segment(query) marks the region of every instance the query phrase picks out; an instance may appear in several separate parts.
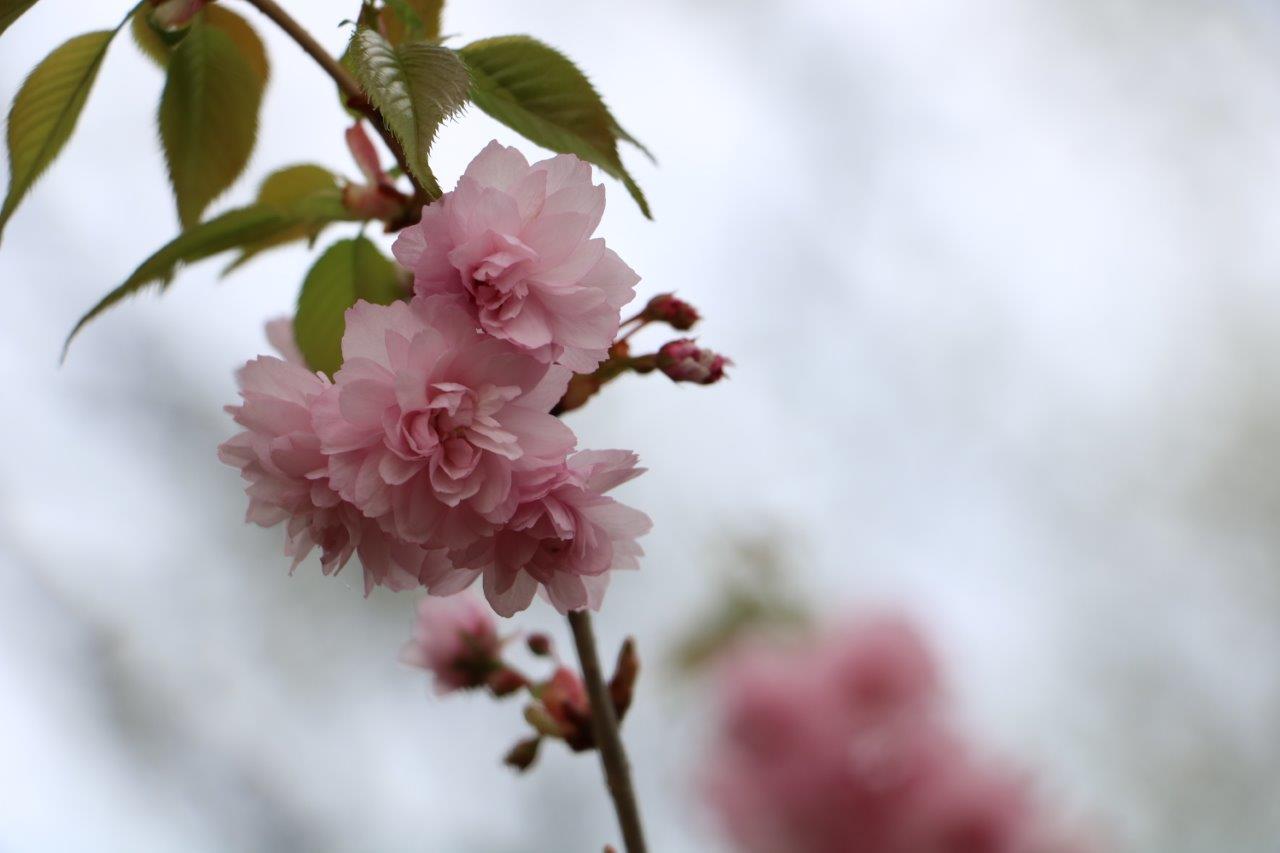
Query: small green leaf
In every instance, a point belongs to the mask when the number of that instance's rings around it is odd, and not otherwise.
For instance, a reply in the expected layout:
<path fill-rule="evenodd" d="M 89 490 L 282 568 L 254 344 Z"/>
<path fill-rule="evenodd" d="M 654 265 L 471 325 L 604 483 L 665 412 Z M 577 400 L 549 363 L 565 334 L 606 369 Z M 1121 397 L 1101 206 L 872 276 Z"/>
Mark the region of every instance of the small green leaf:
<path fill-rule="evenodd" d="M 237 258 L 222 273 L 227 275 L 261 252 L 298 240 L 314 240 L 329 223 L 353 218 L 343 205 L 338 176 L 319 165 L 303 164 L 280 169 L 263 180 L 258 193 L 257 202 L 260 206 L 271 207 L 297 215 L 301 219 L 293 227 L 260 241 L 245 246 Z"/>
<path fill-rule="evenodd" d="M 444 0 L 387 0 L 386 6 L 381 13 L 381 21 L 388 40 L 392 45 L 415 40 L 439 42 L 441 34 L 441 22 Z"/>
<path fill-rule="evenodd" d="M 345 326 L 345 311 L 361 299 L 378 304 L 389 304 L 404 295 L 396 265 L 365 237 L 341 240 L 329 247 L 308 272 L 300 292 L 293 326 L 295 339 L 309 366 L 332 375 L 342 364 L 341 341 Z"/>
<path fill-rule="evenodd" d="M 645 197 L 623 165 L 618 152 L 619 138 L 642 148 L 616 121 L 586 76 L 562 53 L 528 36 L 506 36 L 478 41 L 458 49 L 472 75 L 471 98 L 482 110 L 535 143 L 558 152 L 575 154 L 622 181 L 646 217 L 652 218 Z"/>
<path fill-rule="evenodd" d="M 0 35 L 24 13 L 34 5 L 37 0 L 0 0 Z"/>
<path fill-rule="evenodd" d="M 365 92 L 403 148 L 413 174 L 429 193 L 439 196 L 440 188 L 427 163 L 429 149 L 440 124 L 465 106 L 469 81 L 466 68 L 453 51 L 422 42 L 408 43 L 394 47 L 373 29 L 360 29 L 352 40 L 350 58 L 356 76 Z"/>
<path fill-rule="evenodd" d="M 178 236 L 144 261 L 125 282 L 110 292 L 78 321 L 64 344 L 63 357 L 75 336 L 91 320 L 124 298 L 153 283 L 160 283 L 162 289 L 168 285 L 180 264 L 191 263 L 231 249 L 266 240 L 297 225 L 297 217 L 273 207 L 256 205 L 229 211 L 206 222 L 198 223 Z"/>
<path fill-rule="evenodd" d="M 110 29 L 74 37 L 53 51 L 27 77 L 17 95 L 9 113 L 7 135 L 10 169 L 10 181 L 6 198 L 0 210 L 0 235 L 17 206 L 30 188 L 53 161 L 71 136 L 114 34 Z"/>
<path fill-rule="evenodd" d="M 232 36 L 222 29 L 206 25 L 194 25 L 173 51 L 159 110 L 160 134 L 182 224 L 186 227 L 199 220 L 207 205 L 234 182 L 246 165 L 254 145 L 264 81 Z"/>

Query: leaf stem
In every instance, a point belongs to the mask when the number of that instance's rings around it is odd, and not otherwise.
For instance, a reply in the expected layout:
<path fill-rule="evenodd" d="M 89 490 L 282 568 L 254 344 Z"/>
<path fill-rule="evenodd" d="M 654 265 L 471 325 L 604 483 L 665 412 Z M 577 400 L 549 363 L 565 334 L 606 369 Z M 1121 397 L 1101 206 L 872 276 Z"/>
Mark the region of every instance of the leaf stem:
<path fill-rule="evenodd" d="M 612 701 L 603 678 L 594 635 L 590 613 L 584 609 L 569 612 L 568 618 L 581 664 L 591 706 L 592 726 L 608 789 L 612 799 L 624 841 L 626 853 L 646 853 L 646 846 L 627 756 L 620 736 L 618 722 Z"/>
<path fill-rule="evenodd" d="M 415 199 L 411 221 L 417 221 L 421 205 L 436 198 L 414 176 L 402 146 L 387 127 L 378 111 L 369 100 L 354 77 L 331 55 L 292 17 L 274 0 L 245 0 L 278 26 L 310 56 L 332 79 L 341 91 L 349 106 L 366 116 L 395 158 L 401 170 L 413 184 Z M 397 223 L 405 226 L 413 222 Z"/>

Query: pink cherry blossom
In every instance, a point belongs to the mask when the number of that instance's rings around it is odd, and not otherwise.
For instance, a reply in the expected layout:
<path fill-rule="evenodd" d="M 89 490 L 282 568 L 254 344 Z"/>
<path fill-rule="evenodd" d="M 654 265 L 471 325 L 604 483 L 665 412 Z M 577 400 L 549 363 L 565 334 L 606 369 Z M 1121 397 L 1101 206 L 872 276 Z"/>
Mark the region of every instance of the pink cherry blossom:
<path fill-rule="evenodd" d="M 293 327 L 293 318 L 289 316 L 283 316 L 272 319 L 265 324 L 265 333 L 268 342 L 284 361 L 300 366 L 305 367 L 306 362 L 296 342 Z"/>
<path fill-rule="evenodd" d="M 500 651 L 503 643 L 498 635 L 496 624 L 488 608 L 476 597 L 467 592 L 447 597 L 427 596 L 419 602 L 412 640 L 403 647 L 400 658 L 402 662 L 427 670 L 433 674 L 437 694 L 486 685 L 490 675 L 501 667 Z"/>
<path fill-rule="evenodd" d="M 1045 817 L 1025 776 L 978 758 L 949 722 L 932 655 L 909 624 L 884 616 L 788 646 L 752 644 L 739 649 L 726 664 L 721 685 L 722 719 L 704 779 L 707 799 L 738 850 L 752 853 L 1061 853 L 1084 850 Z"/>
<path fill-rule="evenodd" d="M 620 309 L 633 298 L 638 276 L 600 239 L 591 237 L 600 220 L 605 205 L 604 187 L 592 183 L 591 166 L 566 153 L 530 165 L 519 151 L 492 142 L 471 162 L 454 190 L 424 209 L 420 224 L 403 230 L 392 248 L 397 259 L 414 273 L 417 295 L 462 294 L 473 317 L 485 332 L 522 348 L 542 361 L 561 364 L 576 372 L 591 372 L 603 359 L 619 328 Z"/>
<path fill-rule="evenodd" d="M 548 411 L 564 392 L 570 372 L 538 362 L 510 344 L 480 333 L 458 297 L 439 296 L 382 306 L 361 302 L 347 311 L 342 367 L 314 407 L 314 419 L 323 452 L 328 456 L 330 483 L 338 493 L 399 538 L 437 548 L 459 549 L 472 544 L 512 516 L 516 501 L 511 488 L 515 469 L 559 464 L 576 443 L 573 433 Z M 431 591 L 442 595 L 462 588 L 472 577 L 459 576 Z"/>
<path fill-rule="evenodd" d="M 247 482 L 250 502 L 246 520 L 267 528 L 283 522 L 286 526 L 286 552 L 295 567 L 316 547 L 320 548 L 322 569 L 326 575 L 338 572 L 355 553 L 363 563 L 366 595 L 378 584 L 395 589 L 411 588 L 446 575 L 454 569 L 442 551 L 430 551 L 392 537 L 337 494 L 328 484 L 326 459 L 312 425 L 311 408 L 330 385 L 322 374 L 313 374 L 300 365 L 264 355 L 248 363 L 238 374 L 243 404 L 226 408 L 244 430 L 219 446 L 219 459 L 239 469 Z"/>
<path fill-rule="evenodd" d="M 600 607 L 612 569 L 636 569 L 643 550 L 635 540 L 649 531 L 652 523 L 645 514 L 604 495 L 608 491 L 642 473 L 634 453 L 619 450 L 578 452 L 563 465 L 519 472 L 516 487 L 521 499 L 511 518 L 491 536 L 457 557 L 460 565 L 471 566 L 471 576 L 482 574 L 485 595 L 496 612 L 507 617 L 528 607 L 539 587 L 559 612 Z"/>

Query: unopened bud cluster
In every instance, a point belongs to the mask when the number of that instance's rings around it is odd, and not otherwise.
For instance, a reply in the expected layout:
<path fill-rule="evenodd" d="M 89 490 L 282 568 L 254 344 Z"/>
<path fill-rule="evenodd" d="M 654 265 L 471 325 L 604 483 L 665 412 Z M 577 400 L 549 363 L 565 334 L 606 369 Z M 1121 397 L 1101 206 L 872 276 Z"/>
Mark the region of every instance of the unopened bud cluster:
<path fill-rule="evenodd" d="M 577 753 L 595 748 L 590 701 L 581 675 L 561 663 L 549 635 L 532 632 L 524 641 L 531 655 L 555 661 L 555 670 L 544 680 L 531 679 L 504 659 L 503 652 L 508 640 L 499 636 L 498 627 L 490 610 L 476 597 L 466 592 L 447 597 L 427 596 L 419 604 L 412 637 L 401 652 L 401 661 L 432 673 L 436 693 L 443 695 L 462 690 L 485 689 L 497 699 L 527 691 L 530 698 L 522 713 L 534 732 L 510 748 L 503 762 L 523 772 L 535 762 L 543 739 L 561 740 Z M 630 638 L 623 644 L 608 690 L 618 721 L 622 720 L 630 706 L 639 668 L 634 642 Z"/>

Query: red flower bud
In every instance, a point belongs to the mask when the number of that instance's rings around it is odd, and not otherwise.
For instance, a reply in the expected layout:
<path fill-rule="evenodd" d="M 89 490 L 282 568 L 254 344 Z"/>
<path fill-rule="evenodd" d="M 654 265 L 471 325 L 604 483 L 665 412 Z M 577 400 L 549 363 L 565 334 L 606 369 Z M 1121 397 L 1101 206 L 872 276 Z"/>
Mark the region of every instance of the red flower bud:
<path fill-rule="evenodd" d="M 694 307 L 670 293 L 655 295 L 647 304 L 643 312 L 642 316 L 646 321 L 666 323 L 678 330 L 685 331 L 691 328 L 701 318 Z"/>
<path fill-rule="evenodd" d="M 495 697 L 505 697 L 525 687 L 527 683 L 526 679 L 519 673 L 507 667 L 503 667 L 490 673 L 486 679 L 486 684 Z"/>
<path fill-rule="evenodd" d="M 657 367 L 675 382 L 689 382 L 706 385 L 714 383 L 725 377 L 724 368 L 732 364 L 729 359 L 711 350 L 699 348 L 692 339 L 679 339 L 665 344 L 657 353 Z"/>
<path fill-rule="evenodd" d="M 551 638 L 546 634 L 538 632 L 530 634 L 526 640 L 527 646 L 530 652 L 537 656 L 544 657 L 550 655 L 552 651 L 553 645 Z"/>

